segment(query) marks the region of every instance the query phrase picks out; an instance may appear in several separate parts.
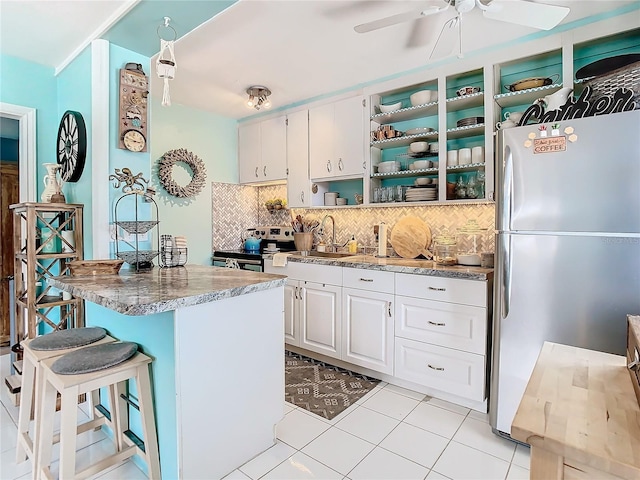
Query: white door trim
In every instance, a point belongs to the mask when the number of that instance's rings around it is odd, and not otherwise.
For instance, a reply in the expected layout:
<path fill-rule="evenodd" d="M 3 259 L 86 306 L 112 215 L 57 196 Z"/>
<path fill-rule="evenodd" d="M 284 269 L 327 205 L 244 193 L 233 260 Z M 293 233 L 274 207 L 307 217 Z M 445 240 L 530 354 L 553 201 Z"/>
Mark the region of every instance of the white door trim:
<path fill-rule="evenodd" d="M 3 102 L 0 102 L 0 116 L 20 121 L 19 122 L 19 198 L 21 203 L 26 202 L 36 202 L 36 109 Z"/>

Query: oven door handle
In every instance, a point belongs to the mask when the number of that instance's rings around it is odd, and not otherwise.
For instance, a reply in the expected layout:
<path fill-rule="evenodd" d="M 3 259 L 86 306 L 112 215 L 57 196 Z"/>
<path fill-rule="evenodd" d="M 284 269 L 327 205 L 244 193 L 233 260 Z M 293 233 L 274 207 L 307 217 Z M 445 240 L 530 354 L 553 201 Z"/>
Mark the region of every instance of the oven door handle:
<path fill-rule="evenodd" d="M 230 257 L 217 257 L 215 256 L 211 258 L 214 261 L 227 262 L 225 261 L 229 258 L 233 258 L 240 264 L 244 264 L 261 266 L 263 261 L 259 260 L 255 260 L 238 258 Z"/>

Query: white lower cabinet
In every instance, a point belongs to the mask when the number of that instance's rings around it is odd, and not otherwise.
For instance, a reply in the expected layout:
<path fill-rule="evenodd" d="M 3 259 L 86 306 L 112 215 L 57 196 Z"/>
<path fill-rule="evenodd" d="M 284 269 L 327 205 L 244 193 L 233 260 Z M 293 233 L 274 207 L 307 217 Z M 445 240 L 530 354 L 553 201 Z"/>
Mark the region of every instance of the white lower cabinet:
<path fill-rule="evenodd" d="M 342 360 L 388 374 L 393 374 L 393 332 L 394 328 L 393 305 L 394 296 L 390 294 L 349 288 L 343 288 L 343 334 L 344 354 Z"/>
<path fill-rule="evenodd" d="M 300 346 L 300 298 L 301 282 L 297 280 L 293 280 L 289 279 L 285 285 L 284 290 L 284 321 L 285 343 L 296 346 Z"/>
<path fill-rule="evenodd" d="M 341 306 L 342 294 L 342 286 L 310 282 L 304 281 L 302 285 L 301 298 L 301 313 L 300 317 L 301 329 L 300 347 L 335 358 L 341 358 L 342 352 L 342 310 Z"/>
<path fill-rule="evenodd" d="M 485 355 L 479 355 L 402 338 L 396 336 L 395 343 L 395 373 L 396 377 L 461 397 L 480 402 L 485 399 Z"/>

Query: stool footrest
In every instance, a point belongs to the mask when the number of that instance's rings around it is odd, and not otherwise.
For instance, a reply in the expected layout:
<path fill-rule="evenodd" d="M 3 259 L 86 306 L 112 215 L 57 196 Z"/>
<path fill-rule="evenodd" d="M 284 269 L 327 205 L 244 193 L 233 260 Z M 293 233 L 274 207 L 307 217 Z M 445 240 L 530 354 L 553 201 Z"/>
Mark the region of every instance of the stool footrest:
<path fill-rule="evenodd" d="M 127 395 L 123 394 L 120 394 L 120 398 L 121 398 L 131 406 L 135 409 L 139 411 L 140 409 L 138 405 L 130 399 Z"/>
<path fill-rule="evenodd" d="M 119 464 L 132 457 L 136 454 L 136 446 L 132 446 L 107 457 L 101 460 L 95 464 L 79 472 L 77 472 L 74 478 L 78 480 L 88 478 L 102 471 L 111 466 Z M 47 478 L 52 478 L 49 466 L 41 469 L 41 473 Z"/>
<path fill-rule="evenodd" d="M 17 373 L 17 374 L 22 375 L 23 365 L 23 360 L 18 360 L 14 362 L 13 363 L 13 367 Z"/>
<path fill-rule="evenodd" d="M 110 411 L 105 408 L 102 404 L 95 405 L 94 409 L 98 412 L 110 421 L 111 421 L 111 415 Z"/>
<path fill-rule="evenodd" d="M 21 390 L 21 385 L 22 381 L 20 375 L 12 375 L 5 378 L 5 383 L 9 389 L 9 393 L 14 394 L 19 393 Z"/>
<path fill-rule="evenodd" d="M 134 446 L 138 447 L 143 453 L 146 453 L 144 441 L 138 437 L 135 433 L 130 430 L 127 430 L 123 432 L 124 437 L 125 436 L 132 442 Z"/>

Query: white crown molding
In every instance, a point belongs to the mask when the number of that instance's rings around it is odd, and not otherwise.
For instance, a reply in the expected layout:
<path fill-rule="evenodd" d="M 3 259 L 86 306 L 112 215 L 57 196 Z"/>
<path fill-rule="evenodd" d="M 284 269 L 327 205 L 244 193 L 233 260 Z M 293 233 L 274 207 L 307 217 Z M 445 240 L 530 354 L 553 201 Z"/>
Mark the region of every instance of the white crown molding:
<path fill-rule="evenodd" d="M 119 8 L 104 22 L 93 32 L 63 61 L 56 67 L 54 75 L 57 76 L 93 41 L 98 39 L 120 20 L 134 7 L 142 0 L 129 0 Z"/>

